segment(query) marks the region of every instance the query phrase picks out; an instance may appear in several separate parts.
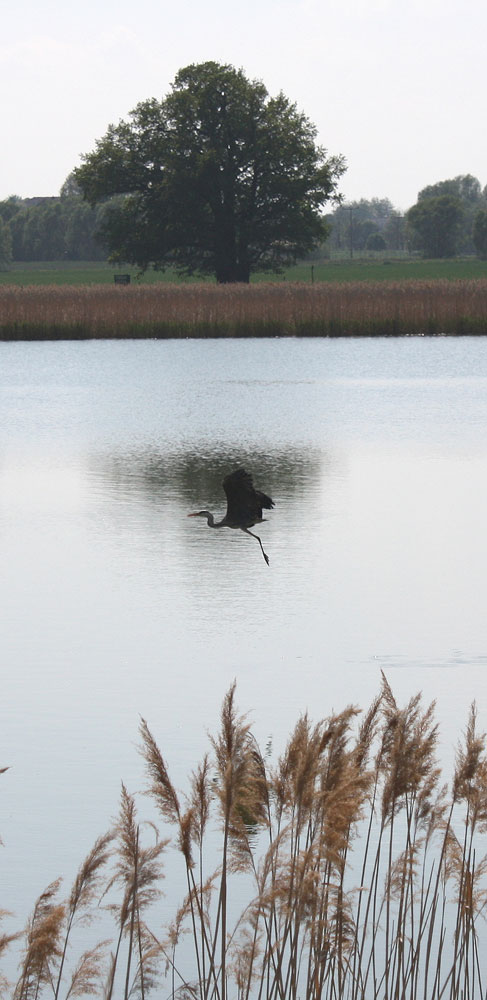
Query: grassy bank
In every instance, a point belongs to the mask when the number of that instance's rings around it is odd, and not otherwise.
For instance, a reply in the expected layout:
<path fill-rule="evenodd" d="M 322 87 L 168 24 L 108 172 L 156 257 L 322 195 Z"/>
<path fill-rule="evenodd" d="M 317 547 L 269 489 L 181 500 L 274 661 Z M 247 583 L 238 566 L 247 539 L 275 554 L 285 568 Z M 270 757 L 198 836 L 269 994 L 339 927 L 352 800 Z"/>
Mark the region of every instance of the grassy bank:
<path fill-rule="evenodd" d="M 318 283 L 313 284 L 293 283 L 218 286 L 213 284 L 171 284 L 115 286 L 4 286 L 0 288 L 0 339 L 21 340 L 108 338 L 162 338 L 272 336 L 372 336 L 487 334 L 487 279 L 453 281 L 444 279 L 434 281 Z"/>
<path fill-rule="evenodd" d="M 191 774 L 185 796 L 174 787 L 156 740 L 144 720 L 139 730 L 149 792 L 158 816 L 157 824 L 140 822 L 136 798 L 123 786 L 117 827 L 98 839 L 80 868 L 70 893 L 61 895 L 60 880 L 51 883 L 37 901 L 25 931 L 21 932 L 22 954 L 16 987 L 3 983 L 1 996 L 16 999 L 94 995 L 109 1000 L 151 995 L 189 1000 L 442 1000 L 479 1000 L 486 995 L 485 950 L 487 885 L 487 857 L 483 855 L 487 812 L 487 760 L 484 734 L 479 732 L 474 706 L 458 751 L 449 792 L 437 758 L 438 730 L 432 706 L 424 707 L 418 694 L 401 709 L 384 677 L 380 694 L 363 717 L 351 706 L 314 724 L 306 715 L 299 718 L 283 753 L 274 764 L 261 751 L 245 718 L 236 711 L 234 684 L 224 699 L 219 732 L 210 741 L 209 751 Z M 162 926 L 160 905 L 165 867 L 178 872 L 183 894 L 171 924 Z M 111 914 L 113 940 L 87 945 L 87 925 L 103 911 Z M 0 953 L 13 943 L 9 934 L 0 939 Z"/>
<path fill-rule="evenodd" d="M 379 259 L 352 259 L 319 261 L 299 264 L 286 270 L 282 276 L 254 275 L 252 283 L 286 281 L 311 283 L 312 279 L 316 282 L 398 281 L 421 280 L 473 280 L 487 276 L 487 261 L 471 259 L 433 260 L 405 259 L 401 260 Z M 188 284 L 199 283 L 199 279 L 179 279 L 170 269 L 163 273 L 151 271 L 138 277 L 136 268 L 128 267 L 120 268 L 112 264 L 83 262 L 34 262 L 13 264 L 8 271 L 0 271 L 0 285 L 63 285 L 114 284 L 114 274 L 121 272 L 130 274 L 132 283 L 142 284 L 179 283 Z"/>

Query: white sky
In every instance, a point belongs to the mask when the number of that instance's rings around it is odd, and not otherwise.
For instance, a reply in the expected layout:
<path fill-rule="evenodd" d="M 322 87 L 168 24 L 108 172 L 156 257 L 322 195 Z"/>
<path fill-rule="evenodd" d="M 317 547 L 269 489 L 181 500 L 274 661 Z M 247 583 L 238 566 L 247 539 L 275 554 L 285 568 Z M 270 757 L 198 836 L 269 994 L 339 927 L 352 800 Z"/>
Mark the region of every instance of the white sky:
<path fill-rule="evenodd" d="M 121 120 L 142 99 L 165 96 L 178 68 L 210 59 L 242 67 L 249 77 L 262 79 L 271 95 L 282 90 L 317 125 L 319 141 L 332 153 L 343 153 L 349 165 L 340 188 L 347 199 L 388 197 L 398 209 L 408 209 L 423 186 L 462 173 L 471 173 L 487 185 L 486 72 L 487 7 L 484 0 L 246 0 L 42 0 L 2 0 L 0 62 L 1 115 L 0 200 L 14 193 L 22 197 L 57 194 L 65 178 L 111 123 Z"/>

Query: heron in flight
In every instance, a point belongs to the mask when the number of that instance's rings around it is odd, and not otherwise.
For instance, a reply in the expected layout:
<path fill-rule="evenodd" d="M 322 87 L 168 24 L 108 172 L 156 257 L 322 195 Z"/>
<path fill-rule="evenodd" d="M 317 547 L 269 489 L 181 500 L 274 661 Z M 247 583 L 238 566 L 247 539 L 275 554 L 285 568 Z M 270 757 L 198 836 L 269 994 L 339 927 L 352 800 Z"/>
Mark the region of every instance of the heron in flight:
<path fill-rule="evenodd" d="M 222 520 L 215 522 L 213 514 L 205 509 L 188 515 L 190 517 L 206 517 L 208 527 L 215 528 L 228 527 L 234 529 L 239 529 L 258 540 L 265 561 L 269 566 L 269 558 L 264 550 L 260 537 L 249 530 L 254 525 L 260 523 L 264 520 L 262 515 L 263 509 L 270 509 L 274 508 L 274 502 L 270 497 L 254 488 L 251 474 L 240 468 L 225 477 L 223 481 L 223 486 L 227 499 L 227 511 Z"/>

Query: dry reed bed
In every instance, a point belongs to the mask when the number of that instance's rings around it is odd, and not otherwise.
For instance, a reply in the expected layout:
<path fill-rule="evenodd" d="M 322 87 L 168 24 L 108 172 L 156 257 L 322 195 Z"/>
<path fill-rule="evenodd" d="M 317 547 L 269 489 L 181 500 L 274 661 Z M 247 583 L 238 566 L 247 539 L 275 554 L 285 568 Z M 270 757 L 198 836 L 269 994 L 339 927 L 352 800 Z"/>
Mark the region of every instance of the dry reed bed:
<path fill-rule="evenodd" d="M 222 702 L 220 731 L 210 741 L 210 751 L 190 777 L 187 795 L 181 795 L 171 782 L 163 756 L 145 721 L 141 725 L 141 749 L 148 777 L 148 793 L 157 807 L 162 830 L 139 822 L 134 797 L 122 786 L 120 814 L 114 831 L 99 839 L 82 865 L 67 899 L 60 898 L 60 882 L 50 885 L 37 902 L 22 939 L 23 949 L 18 981 L 12 993 L 4 982 L 1 996 L 17 999 L 99 995 L 106 1000 L 177 996 L 190 1000 L 331 1000 L 483 1000 L 487 985 L 485 959 L 487 872 L 484 837 L 487 826 L 487 758 L 485 734 L 478 732 L 474 705 L 457 752 L 451 792 L 444 785 L 437 757 L 438 732 L 433 706 L 423 707 L 419 694 L 400 708 L 384 676 L 381 693 L 361 720 L 352 706 L 313 725 L 306 715 L 299 719 L 276 766 L 260 751 L 246 719 L 236 711 L 234 684 Z M 171 925 L 164 930 L 157 919 L 165 854 L 171 866 L 179 865 L 186 893 Z M 76 961 L 70 954 L 72 944 L 78 956 L 86 920 L 102 906 L 109 907 L 114 923 L 114 940 L 87 948 Z M 220 846 L 216 870 L 206 855 L 219 830 Z M 243 885 L 247 887 L 247 904 L 242 908 Z M 8 936 L 0 940 L 0 951 L 9 945 Z"/>
<path fill-rule="evenodd" d="M 216 286 L 211 284 L 133 286 L 4 286 L 0 288 L 0 339 L 111 338 L 124 337 L 293 336 L 399 335 L 416 334 L 487 334 L 487 279 L 470 281 L 457 280 L 316 284 L 290 283 Z"/>

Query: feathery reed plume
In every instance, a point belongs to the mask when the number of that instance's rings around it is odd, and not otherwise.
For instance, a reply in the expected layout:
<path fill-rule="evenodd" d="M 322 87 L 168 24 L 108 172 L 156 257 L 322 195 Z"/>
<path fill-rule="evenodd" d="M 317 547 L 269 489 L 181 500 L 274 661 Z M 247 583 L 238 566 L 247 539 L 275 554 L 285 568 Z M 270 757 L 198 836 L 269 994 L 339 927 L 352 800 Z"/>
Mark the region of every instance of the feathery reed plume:
<path fill-rule="evenodd" d="M 484 832 L 487 828 L 487 762 L 485 750 L 486 744 L 486 734 L 476 732 L 477 710 L 474 702 L 471 707 L 465 737 L 465 744 L 457 746 L 456 763 L 453 782 L 453 797 L 455 802 L 465 801 L 469 812 L 469 820 L 473 827 L 479 825 L 480 830 Z"/>
<path fill-rule="evenodd" d="M 189 808 L 183 813 L 178 795 L 170 780 L 166 765 L 155 740 L 144 719 L 140 726 L 142 741 L 141 753 L 146 762 L 151 782 L 148 792 L 154 799 L 161 815 L 168 822 L 176 825 L 178 830 L 177 845 L 185 860 L 186 873 L 193 931 L 193 935 L 200 988 L 201 993 L 206 975 L 206 957 L 210 950 L 206 931 L 204 913 L 202 856 L 204 831 L 208 820 L 210 800 L 208 759 L 206 758 L 192 779 L 192 797 Z M 194 863 L 192 852 L 192 841 L 198 843 L 200 863 L 200 884 L 198 892 L 193 873 Z M 210 959 L 210 967 L 214 969 L 213 963 Z M 199 926 L 199 941 L 196 927 Z"/>
<path fill-rule="evenodd" d="M 479 964 L 476 924 L 486 905 L 487 891 L 482 884 L 487 868 L 487 855 L 477 859 L 475 843 L 475 834 L 487 831 L 487 756 L 485 746 L 485 733 L 477 734 L 477 710 L 474 702 L 470 710 L 463 747 L 460 743 L 457 749 L 453 782 L 453 804 L 464 804 L 464 826 L 463 839 L 461 844 L 452 830 L 448 831 L 447 846 L 445 857 L 445 877 L 451 877 L 455 886 L 456 922 L 454 937 L 454 955 L 445 985 L 450 981 L 450 993 L 455 997 L 463 993 L 468 997 L 475 990 L 475 978 L 482 993 L 481 974 Z"/>
<path fill-rule="evenodd" d="M 209 757 L 206 753 L 202 761 L 195 772 L 191 775 L 191 805 L 193 813 L 193 820 L 192 833 L 194 840 L 198 847 L 199 851 L 201 851 L 210 813 L 211 803 L 211 790 Z"/>
<path fill-rule="evenodd" d="M 382 695 L 377 695 L 365 715 L 360 725 L 358 734 L 353 751 L 354 759 L 357 767 L 362 768 L 367 766 L 372 747 L 376 734 L 379 721 L 379 715 Z"/>
<path fill-rule="evenodd" d="M 144 971 L 142 958 L 143 950 L 141 944 L 143 932 L 141 917 L 142 911 L 150 907 L 162 894 L 158 884 L 162 877 L 161 861 L 160 857 L 168 842 L 163 840 L 150 847 L 140 847 L 140 832 L 136 817 L 135 801 L 122 783 L 120 815 L 115 831 L 117 836 L 118 851 L 115 872 L 108 885 L 107 892 L 116 884 L 122 888 L 122 898 L 121 903 L 111 908 L 116 912 L 119 931 L 115 953 L 112 962 L 105 992 L 106 1000 L 111 1000 L 120 949 L 123 937 L 128 937 L 124 1000 L 128 998 L 130 991 L 130 978 L 133 954 L 138 953 L 140 959 L 137 974 L 141 990 L 144 991 Z"/>
<path fill-rule="evenodd" d="M 231 823 L 231 833 L 238 840 L 245 826 L 254 825 L 265 821 L 267 800 L 265 777 L 262 759 L 244 716 L 238 716 L 235 707 L 235 696 L 236 682 L 233 682 L 223 702 L 221 713 L 221 729 L 217 738 L 210 737 L 210 741 L 215 753 L 217 772 L 216 794 L 219 801 L 224 828 L 228 832 Z"/>
<path fill-rule="evenodd" d="M 107 863 L 111 855 L 110 846 L 115 835 L 112 830 L 98 838 L 80 868 L 74 881 L 67 905 L 71 923 L 81 908 L 86 910 L 98 891 L 101 877 L 101 870 Z M 87 914 L 83 914 L 85 920 L 87 918 Z"/>
<path fill-rule="evenodd" d="M 426 798 L 430 797 L 439 776 L 435 755 L 438 738 L 438 726 L 434 722 L 434 702 L 422 713 L 420 693 L 412 698 L 403 710 L 398 708 L 387 680 L 383 674 L 382 679 L 382 699 L 384 719 L 384 727 L 380 751 L 380 768 L 384 776 L 382 799 L 382 828 L 389 826 L 388 858 L 385 885 L 385 951 L 388 959 L 385 966 L 384 987 L 388 994 L 390 973 L 404 974 L 403 945 L 406 931 L 405 920 L 412 912 L 410 904 L 413 889 L 410 869 L 404 866 L 398 920 L 394 929 L 392 922 L 392 880 L 394 872 L 393 853 L 396 820 L 401 810 L 405 808 L 406 857 L 411 856 L 414 837 L 413 824 L 414 810 L 419 796 L 426 783 Z M 396 967 L 390 959 L 397 947 L 400 951 Z"/>
<path fill-rule="evenodd" d="M 357 757 L 357 744 L 349 751 L 348 744 L 350 737 L 350 724 L 357 714 L 357 709 L 348 708 L 338 716 L 334 716 L 328 725 L 330 735 L 320 769 L 320 790 L 321 794 L 320 811 L 322 815 L 321 824 L 324 852 L 324 857 L 342 874 L 347 850 L 356 825 L 362 817 L 364 805 L 371 785 L 372 773 L 364 770 L 364 755 L 365 749 L 363 740 L 367 738 L 363 732 L 358 761 Z"/>
<path fill-rule="evenodd" d="M 132 985 L 129 992 L 129 997 L 138 996 L 142 1000 L 160 986 L 161 970 L 161 961 L 164 955 L 159 943 L 155 940 L 154 936 L 145 923 L 141 922 L 139 928 L 137 946 L 137 964 Z"/>
<path fill-rule="evenodd" d="M 76 877 L 68 900 L 66 904 L 65 931 L 62 951 L 54 994 L 55 1000 L 58 999 L 70 935 L 75 921 L 89 922 L 92 918 L 89 908 L 99 889 L 102 869 L 106 864 L 110 856 L 109 846 L 113 839 L 114 833 L 110 832 L 98 838 L 79 870 Z M 86 962 L 79 968 L 78 981 L 84 980 L 90 969 L 99 968 L 99 953 L 86 952 Z M 73 996 L 74 985 L 71 989 Z"/>
<path fill-rule="evenodd" d="M 176 790 L 170 780 L 166 765 L 155 740 L 146 723 L 143 719 L 140 728 L 142 739 L 141 752 L 146 762 L 151 782 L 148 792 L 154 799 L 161 814 L 165 821 L 177 826 L 177 845 L 184 858 L 188 891 L 187 898 L 191 918 L 200 994 L 208 992 L 210 979 L 216 985 L 215 944 L 210 938 L 206 907 L 209 886 L 213 887 L 213 877 L 205 885 L 203 871 L 203 840 L 209 816 L 211 798 L 209 764 L 207 755 L 192 778 L 189 807 L 183 812 Z M 196 882 L 194 871 L 195 865 L 192 853 L 192 842 L 197 845 L 199 860 L 199 886 Z M 175 969 L 173 956 L 172 962 Z"/>
<path fill-rule="evenodd" d="M 197 924 L 199 925 L 199 942 L 198 965 L 201 991 L 202 983 L 206 981 L 206 960 L 207 944 L 206 929 L 209 923 L 205 909 L 203 854 L 204 839 L 210 815 L 212 795 L 211 790 L 209 756 L 205 754 L 202 761 L 191 775 L 191 790 L 190 803 L 193 820 L 191 828 L 191 833 L 198 852 L 199 885 L 191 878 L 193 888 L 189 896 L 194 895 L 198 919 L 196 920 L 194 907 L 192 911 L 194 937 L 196 942 L 198 937 Z"/>
<path fill-rule="evenodd" d="M 481 884 L 487 870 L 487 855 L 478 860 L 472 855 L 469 865 L 465 856 L 464 844 L 458 840 L 454 833 L 450 830 L 448 840 L 445 862 L 445 870 L 455 886 L 456 890 L 456 901 L 461 911 L 462 921 L 470 920 L 484 908 L 487 900 L 487 888 Z"/>
<path fill-rule="evenodd" d="M 323 722 L 312 727 L 308 715 L 305 714 L 299 718 L 288 743 L 284 755 L 279 759 L 278 766 L 273 778 L 273 791 L 277 805 L 277 816 L 279 825 L 285 812 L 290 812 L 296 821 L 296 830 L 298 834 L 306 822 L 314 802 L 317 780 L 319 772 L 320 756 L 331 733 L 324 731 Z"/>
<path fill-rule="evenodd" d="M 221 726 L 219 736 L 209 738 L 215 753 L 217 772 L 216 794 L 219 802 L 223 828 L 223 841 L 220 888 L 211 960 L 213 966 L 218 936 L 220 933 L 220 1000 L 226 1000 L 227 881 L 229 870 L 229 845 L 233 854 L 233 866 L 236 871 L 252 866 L 252 853 L 248 830 L 266 821 L 267 791 L 261 758 L 250 732 L 250 725 L 244 721 L 244 717 L 237 715 L 235 704 L 236 682 L 233 682 L 224 699 L 221 711 Z"/>
<path fill-rule="evenodd" d="M 99 995 L 99 988 L 104 971 L 105 951 L 108 941 L 102 941 L 91 949 L 84 952 L 81 956 L 73 971 L 69 987 L 65 995 L 65 1000 L 69 1000 L 70 997 L 77 997 L 94 996 Z"/>
<path fill-rule="evenodd" d="M 141 753 L 145 760 L 152 783 L 148 791 L 152 796 L 163 818 L 170 822 L 178 824 L 180 819 L 181 812 L 178 796 L 170 780 L 165 763 L 156 742 L 149 729 L 146 721 L 142 718 L 140 726 L 142 741 Z"/>
<path fill-rule="evenodd" d="M 51 883 L 38 898 L 26 930 L 26 943 L 21 969 L 21 974 L 14 991 L 14 1000 L 30 1000 L 37 997 L 42 987 L 47 984 L 52 984 L 54 973 L 62 954 L 60 942 L 65 913 L 64 906 L 54 901 L 61 883 L 61 878 Z"/>
<path fill-rule="evenodd" d="M 383 675 L 383 709 L 385 724 L 380 752 L 380 766 L 385 775 L 385 781 L 382 802 L 382 814 L 384 822 L 392 822 L 397 813 L 411 797 L 415 799 L 424 781 L 430 779 L 433 769 L 437 775 L 439 770 L 435 766 L 435 754 L 438 738 L 438 726 L 433 721 L 435 703 L 431 704 L 425 712 L 421 715 L 421 694 L 412 697 L 405 709 L 398 709 L 387 681 Z"/>
<path fill-rule="evenodd" d="M 14 932 L 16 933 L 6 934 L 4 933 L 0 934 L 0 960 L 3 954 L 14 941 L 18 940 L 20 936 L 20 932 Z M 6 995 L 6 992 L 10 985 L 7 979 L 0 973 L 0 995 Z M 11 916 L 10 912 L 5 910 L 0 910 L 0 922 L 3 918 Z"/>

